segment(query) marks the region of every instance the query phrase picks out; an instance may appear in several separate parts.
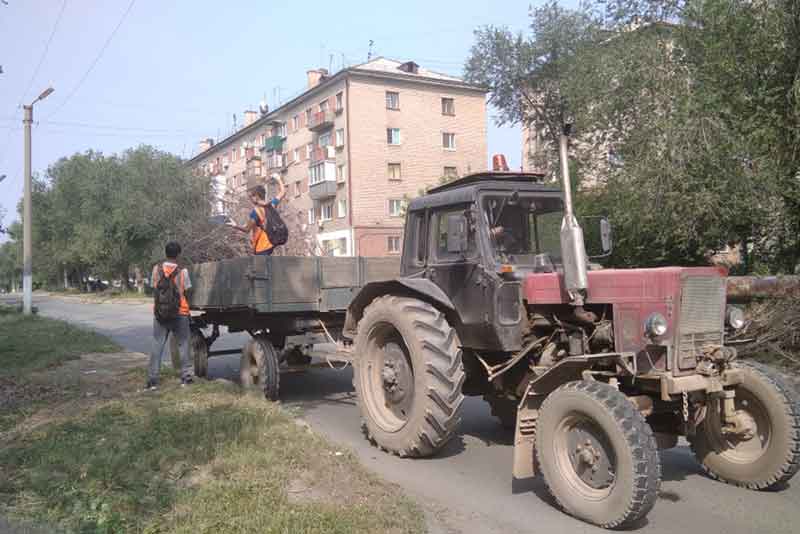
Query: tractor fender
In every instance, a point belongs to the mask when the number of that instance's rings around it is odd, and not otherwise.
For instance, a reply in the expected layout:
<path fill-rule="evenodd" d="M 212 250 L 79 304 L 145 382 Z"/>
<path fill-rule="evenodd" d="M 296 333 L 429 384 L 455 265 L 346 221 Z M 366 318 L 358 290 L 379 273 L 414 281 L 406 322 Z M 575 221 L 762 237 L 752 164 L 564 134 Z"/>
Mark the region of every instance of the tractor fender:
<path fill-rule="evenodd" d="M 384 295 L 393 295 L 417 298 L 427 302 L 444 312 L 449 321 L 455 325 L 458 320 L 455 306 L 447 295 L 443 292 L 441 288 L 429 280 L 422 278 L 398 278 L 393 280 L 374 282 L 369 283 L 362 288 L 348 307 L 343 333 L 344 336 L 350 339 L 354 339 L 357 332 L 357 326 L 363 315 L 365 308 L 375 299 Z"/>

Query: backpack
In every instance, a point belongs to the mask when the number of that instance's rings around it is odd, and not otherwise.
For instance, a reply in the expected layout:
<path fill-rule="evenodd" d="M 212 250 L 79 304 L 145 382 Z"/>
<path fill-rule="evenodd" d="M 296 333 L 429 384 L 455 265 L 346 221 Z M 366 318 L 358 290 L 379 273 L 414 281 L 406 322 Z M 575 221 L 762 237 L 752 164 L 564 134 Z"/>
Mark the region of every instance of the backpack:
<path fill-rule="evenodd" d="M 288 239 L 288 228 L 271 202 L 265 206 L 265 215 L 262 227 L 273 246 L 277 246 L 284 245 Z"/>
<path fill-rule="evenodd" d="M 162 263 L 159 267 L 159 279 L 156 285 L 154 293 L 154 313 L 157 320 L 162 323 L 170 321 L 178 317 L 179 313 L 181 297 L 175 279 L 180 272 L 180 268 L 176 266 L 170 275 L 166 277 Z"/>

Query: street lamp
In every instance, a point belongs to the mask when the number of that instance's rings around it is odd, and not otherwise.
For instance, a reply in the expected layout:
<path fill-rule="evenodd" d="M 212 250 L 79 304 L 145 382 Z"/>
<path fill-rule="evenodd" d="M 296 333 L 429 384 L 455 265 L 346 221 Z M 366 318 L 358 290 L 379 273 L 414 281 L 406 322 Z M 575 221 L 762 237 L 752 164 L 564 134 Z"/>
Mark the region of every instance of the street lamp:
<path fill-rule="evenodd" d="M 23 121 L 24 127 L 24 195 L 23 218 L 23 313 L 29 316 L 32 312 L 32 238 L 31 233 L 32 229 L 31 186 L 31 127 L 33 120 L 33 107 L 35 103 L 44 99 L 54 91 L 53 87 L 48 87 L 29 105 L 23 105 L 24 117 Z"/>

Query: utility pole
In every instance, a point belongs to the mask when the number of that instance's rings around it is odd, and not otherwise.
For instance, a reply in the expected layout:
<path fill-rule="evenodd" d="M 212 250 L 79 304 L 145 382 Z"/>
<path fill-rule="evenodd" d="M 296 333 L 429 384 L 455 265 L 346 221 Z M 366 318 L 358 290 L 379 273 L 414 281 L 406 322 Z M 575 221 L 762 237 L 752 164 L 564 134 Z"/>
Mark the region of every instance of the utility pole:
<path fill-rule="evenodd" d="M 30 315 L 32 311 L 32 207 L 31 196 L 32 192 L 31 179 L 31 127 L 33 120 L 33 107 L 35 103 L 44 99 L 54 91 L 52 87 L 48 87 L 29 105 L 23 105 L 24 113 L 24 192 L 23 215 L 23 315 Z"/>

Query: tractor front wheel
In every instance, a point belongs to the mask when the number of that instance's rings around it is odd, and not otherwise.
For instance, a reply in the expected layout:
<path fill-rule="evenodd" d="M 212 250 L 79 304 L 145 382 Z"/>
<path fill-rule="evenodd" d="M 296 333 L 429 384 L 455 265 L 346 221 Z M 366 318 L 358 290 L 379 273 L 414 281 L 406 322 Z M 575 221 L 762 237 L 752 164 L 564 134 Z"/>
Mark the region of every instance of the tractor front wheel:
<path fill-rule="evenodd" d="M 625 528 L 633 526 L 650 511 L 656 501 L 660 485 L 661 470 L 656 440 L 650 427 L 628 399 L 615 388 L 601 382 L 578 381 L 565 384 L 547 396 L 541 408 L 536 428 L 536 455 L 547 488 L 564 511 L 578 518 L 605 528 Z"/>
<path fill-rule="evenodd" d="M 697 458 L 706 473 L 713 478 L 735 485 L 756 490 L 771 489 L 786 482 L 795 475 L 800 467 L 800 400 L 796 392 L 776 372 L 765 366 L 750 362 L 739 362 L 738 366 L 744 373 L 743 382 L 736 386 L 734 400 L 737 417 L 745 421 L 748 427 L 745 432 L 737 434 L 719 432 L 721 413 L 719 403 L 708 405 L 718 410 L 709 409 L 695 435 L 690 437 L 690 442 Z"/>

